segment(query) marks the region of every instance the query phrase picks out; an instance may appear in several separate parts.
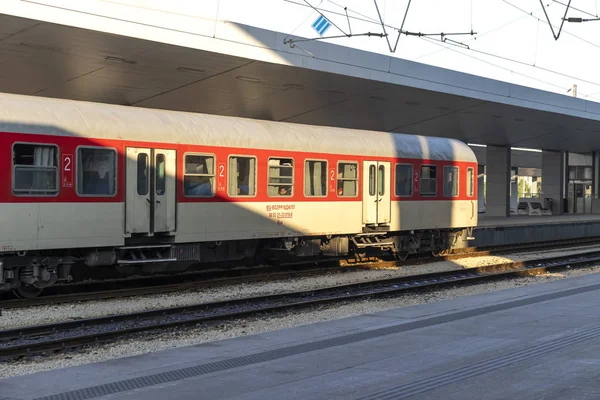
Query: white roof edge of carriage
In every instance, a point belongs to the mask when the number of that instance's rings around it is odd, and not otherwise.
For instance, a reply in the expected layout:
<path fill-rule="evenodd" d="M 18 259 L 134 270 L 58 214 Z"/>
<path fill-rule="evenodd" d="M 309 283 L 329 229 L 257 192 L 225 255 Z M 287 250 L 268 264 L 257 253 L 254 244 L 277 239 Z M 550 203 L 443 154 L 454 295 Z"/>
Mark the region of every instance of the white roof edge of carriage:
<path fill-rule="evenodd" d="M 453 139 L 435 137 L 328 127 L 184 112 L 142 108 L 11 94 L 0 94 L 0 132 L 86 137 L 93 139 L 115 139 L 142 142 L 182 144 L 275 150 L 285 150 L 314 153 L 324 153 L 449 161 L 477 162 L 475 154 L 466 143 Z"/>
<path fill-rule="evenodd" d="M 296 38 L 285 33 L 277 32 L 224 20 L 197 18 L 175 13 L 161 12 L 159 20 L 152 18 L 152 11 L 117 3 L 62 1 L 60 6 L 47 0 L 35 2 L 24 2 L 20 0 L 3 0 L 0 4 L 0 13 L 18 17 L 162 43 L 259 61 L 345 75 L 389 84 L 405 86 L 510 105 L 527 109 L 544 111 L 587 119 L 600 120 L 600 103 L 492 79 L 381 54 L 351 48 L 321 41 L 307 41 L 293 48 L 283 42 L 285 38 Z"/>

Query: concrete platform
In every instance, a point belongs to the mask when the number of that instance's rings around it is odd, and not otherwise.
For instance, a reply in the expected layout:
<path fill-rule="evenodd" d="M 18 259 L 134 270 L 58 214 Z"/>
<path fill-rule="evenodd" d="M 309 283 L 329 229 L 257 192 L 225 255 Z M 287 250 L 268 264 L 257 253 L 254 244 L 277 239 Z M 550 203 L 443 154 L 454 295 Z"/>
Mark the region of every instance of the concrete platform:
<path fill-rule="evenodd" d="M 586 237 L 600 236 L 600 215 L 582 214 L 564 214 L 566 215 L 543 216 L 522 216 L 500 217 L 490 217 L 480 214 L 478 226 L 474 231 L 475 240 L 469 242 L 468 246 L 487 246 L 547 241 L 571 239 Z"/>
<path fill-rule="evenodd" d="M 600 222 L 600 215 L 594 214 L 569 214 L 546 216 L 521 216 L 499 217 L 491 217 L 481 213 L 478 218 L 478 227 L 492 227 L 515 226 L 528 225 L 551 224 L 577 223 Z"/>
<path fill-rule="evenodd" d="M 189 347 L 15 378 L 0 380 L 0 399 L 176 399 L 413 399 L 600 399 L 600 274 L 577 278 L 423 305 Z"/>

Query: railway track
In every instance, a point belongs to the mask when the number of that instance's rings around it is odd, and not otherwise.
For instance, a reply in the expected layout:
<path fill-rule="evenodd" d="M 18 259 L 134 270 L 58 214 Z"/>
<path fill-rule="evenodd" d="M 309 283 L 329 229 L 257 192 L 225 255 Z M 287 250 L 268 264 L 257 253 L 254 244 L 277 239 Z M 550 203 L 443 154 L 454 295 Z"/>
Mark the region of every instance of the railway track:
<path fill-rule="evenodd" d="M 17 299 L 13 297 L 0 298 L 0 310 L 19 308 L 43 305 L 129 297 L 153 294 L 164 294 L 182 291 L 255 282 L 280 280 L 354 271 L 362 269 L 403 267 L 438 261 L 453 260 L 491 255 L 500 255 L 517 251 L 533 251 L 557 249 L 569 246 L 586 246 L 600 244 L 600 237 L 498 246 L 491 248 L 472 248 L 458 249 L 450 254 L 436 257 L 428 256 L 418 256 L 402 261 L 383 261 L 376 259 L 350 260 L 327 259 L 318 261 L 289 263 L 278 266 L 258 267 L 189 273 L 174 275 L 145 277 L 112 281 L 102 281 L 65 285 L 59 285 L 46 289 L 42 296 L 31 299 Z"/>
<path fill-rule="evenodd" d="M 247 317 L 263 313 L 272 313 L 307 308 L 339 302 L 345 302 L 381 296 L 392 296 L 416 290 L 423 290 L 459 284 L 473 284 L 478 282 L 524 275 L 541 274 L 550 271 L 587 265 L 600 261 L 600 251 L 596 250 L 576 255 L 540 259 L 524 262 L 512 262 L 481 267 L 397 278 L 377 280 L 312 290 L 223 301 L 126 314 L 37 326 L 24 327 L 0 331 L 0 360 L 60 351 L 114 340 L 132 334 L 158 329 L 194 325 L 211 321 Z"/>

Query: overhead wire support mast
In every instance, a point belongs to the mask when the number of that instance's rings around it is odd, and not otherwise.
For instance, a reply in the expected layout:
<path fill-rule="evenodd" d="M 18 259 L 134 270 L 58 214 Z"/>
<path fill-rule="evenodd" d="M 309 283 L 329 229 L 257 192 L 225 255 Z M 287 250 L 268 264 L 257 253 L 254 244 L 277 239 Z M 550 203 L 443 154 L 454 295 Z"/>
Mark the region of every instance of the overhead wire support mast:
<path fill-rule="evenodd" d="M 543 0 L 539 0 L 541 5 L 554 38 L 555 38 L 555 42 L 559 38 L 563 28 L 564 23 L 566 19 L 570 6 L 572 0 L 569 0 L 569 1 L 566 7 L 564 16 L 563 16 L 561 24 L 558 31 L 558 34 L 555 33 L 554 28 L 547 13 L 546 9 L 543 3 Z"/>
<path fill-rule="evenodd" d="M 378 15 L 381 24 L 384 32 L 386 34 L 386 38 L 390 52 L 394 54 L 396 50 L 399 42 L 400 36 L 403 31 L 403 29 L 408 13 L 411 4 L 411 0 L 409 0 L 407 6 L 401 27 L 398 31 L 398 35 L 393 50 L 391 45 L 385 29 L 385 25 L 381 16 L 377 2 L 377 0 L 374 0 L 374 2 Z"/>

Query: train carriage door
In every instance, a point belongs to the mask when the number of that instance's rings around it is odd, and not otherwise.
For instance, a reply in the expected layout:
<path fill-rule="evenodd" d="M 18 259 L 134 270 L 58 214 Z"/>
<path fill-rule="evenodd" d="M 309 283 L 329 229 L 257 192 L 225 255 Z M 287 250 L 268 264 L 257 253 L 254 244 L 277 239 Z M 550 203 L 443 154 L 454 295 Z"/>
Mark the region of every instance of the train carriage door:
<path fill-rule="evenodd" d="M 391 220 L 391 162 L 377 162 L 377 174 L 378 216 L 377 221 L 379 225 L 388 226 Z"/>
<path fill-rule="evenodd" d="M 151 222 L 150 218 L 151 214 L 151 194 L 150 187 L 151 149 L 143 148 L 127 148 L 126 177 L 126 233 L 137 234 L 150 234 Z"/>
<path fill-rule="evenodd" d="M 154 192 L 153 198 L 154 214 L 154 232 L 169 233 L 175 231 L 176 191 L 176 177 L 175 173 L 176 165 L 176 154 L 175 150 L 168 150 L 158 149 L 154 151 Z"/>
<path fill-rule="evenodd" d="M 171 150 L 140 148 L 127 148 L 126 177 L 126 225 L 125 229 L 127 234 L 139 234 L 151 236 L 155 233 L 171 233 L 175 231 L 176 208 L 176 150 Z"/>
<path fill-rule="evenodd" d="M 391 195 L 390 162 L 364 161 L 363 166 L 363 224 L 373 226 L 378 225 L 385 226 L 389 225 L 390 221 Z"/>

